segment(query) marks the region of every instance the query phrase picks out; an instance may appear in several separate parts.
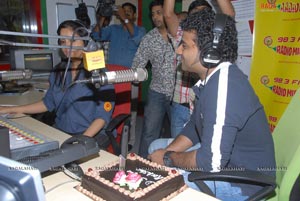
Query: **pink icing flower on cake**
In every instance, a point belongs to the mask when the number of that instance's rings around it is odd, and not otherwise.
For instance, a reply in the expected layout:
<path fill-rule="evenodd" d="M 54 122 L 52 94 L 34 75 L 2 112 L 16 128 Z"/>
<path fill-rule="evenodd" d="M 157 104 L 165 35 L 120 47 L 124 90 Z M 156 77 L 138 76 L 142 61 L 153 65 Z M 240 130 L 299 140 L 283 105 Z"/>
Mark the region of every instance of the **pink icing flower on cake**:
<path fill-rule="evenodd" d="M 133 189 L 136 190 L 138 188 L 143 179 L 140 174 L 132 172 L 129 172 L 126 178 L 125 177 L 126 183 L 131 191 Z"/>
<path fill-rule="evenodd" d="M 132 182 L 136 183 L 141 177 L 141 175 L 137 173 L 131 172 L 129 172 L 126 178 L 126 181 L 131 182 Z"/>
<path fill-rule="evenodd" d="M 118 171 L 115 175 L 113 179 L 113 182 L 119 184 L 121 186 L 125 186 L 126 184 L 126 175 L 124 171 L 122 170 L 123 171 Z"/>

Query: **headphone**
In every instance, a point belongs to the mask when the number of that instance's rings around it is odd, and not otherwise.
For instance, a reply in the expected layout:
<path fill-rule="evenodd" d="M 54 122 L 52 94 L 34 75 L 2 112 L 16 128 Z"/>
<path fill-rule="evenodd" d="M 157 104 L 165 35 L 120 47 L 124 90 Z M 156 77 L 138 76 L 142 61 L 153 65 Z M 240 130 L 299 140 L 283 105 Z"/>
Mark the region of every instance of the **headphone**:
<path fill-rule="evenodd" d="M 77 19 L 73 20 L 67 20 L 61 23 L 58 28 L 57 31 L 58 36 L 61 33 L 59 33 L 63 26 L 66 26 L 66 24 L 70 24 L 72 23 L 76 25 L 78 30 L 77 29 L 77 33 L 80 37 L 84 37 L 89 35 L 89 31 L 87 27 L 84 23 L 83 21 Z M 89 41 L 85 40 L 82 42 L 84 42 L 84 46 L 87 46 Z M 60 44 L 60 40 L 58 38 L 58 44 Z"/>
<path fill-rule="evenodd" d="M 204 45 L 201 51 L 199 59 L 201 63 L 205 68 L 209 68 L 214 67 L 221 63 L 222 59 L 221 51 L 221 47 L 219 47 L 220 38 L 226 25 L 227 18 L 228 16 L 224 14 L 216 14 L 214 23 L 213 32 L 213 41 L 210 41 L 205 44 Z"/>

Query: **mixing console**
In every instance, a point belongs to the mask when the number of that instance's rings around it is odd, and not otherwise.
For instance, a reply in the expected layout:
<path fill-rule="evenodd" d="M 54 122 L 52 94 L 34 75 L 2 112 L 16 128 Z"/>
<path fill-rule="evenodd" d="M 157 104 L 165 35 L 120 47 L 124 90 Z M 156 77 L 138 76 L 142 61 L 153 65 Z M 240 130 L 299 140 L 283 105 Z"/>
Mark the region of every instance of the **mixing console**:
<path fill-rule="evenodd" d="M 43 152 L 59 148 L 59 144 L 58 141 L 53 140 L 41 134 L 31 130 L 24 126 L 4 117 L 0 116 L 0 125 L 9 129 L 9 137 L 10 143 L 11 157 L 12 159 L 17 160 L 30 156 L 34 156 L 38 155 Z"/>

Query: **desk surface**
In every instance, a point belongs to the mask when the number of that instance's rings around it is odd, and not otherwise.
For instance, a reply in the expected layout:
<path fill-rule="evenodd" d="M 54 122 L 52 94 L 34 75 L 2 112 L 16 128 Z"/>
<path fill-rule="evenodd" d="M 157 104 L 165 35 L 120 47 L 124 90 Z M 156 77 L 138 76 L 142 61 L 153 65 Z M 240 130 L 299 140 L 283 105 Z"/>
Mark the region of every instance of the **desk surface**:
<path fill-rule="evenodd" d="M 15 94 L 10 95 L 0 94 L 0 105 L 23 105 L 33 103 L 38 101 L 42 99 L 43 98 L 45 93 L 40 91 L 34 90 L 30 90 L 32 91 L 27 91 L 22 94 L 13 95 Z"/>
<path fill-rule="evenodd" d="M 79 182 L 72 179 L 66 175 L 62 172 L 59 172 L 43 177 L 43 181 L 46 193 L 46 201 L 61 201 L 65 200 L 80 201 L 90 201 L 90 199 L 73 188 L 79 184 Z M 30 129 L 42 133 L 48 137 L 56 139 L 61 143 L 70 136 L 58 130 L 44 124 L 30 117 L 27 116 L 13 120 L 25 126 L 30 125 Z M 98 157 L 97 156 L 90 159 L 85 159 L 80 165 L 84 171 L 87 171 L 89 167 L 103 166 L 112 162 L 118 160 L 118 157 L 105 151 L 101 150 Z M 218 200 L 207 195 L 189 188 L 170 200 L 175 201 L 179 201 L 192 200 L 196 197 L 201 200 L 209 201 L 213 201 Z"/>
<path fill-rule="evenodd" d="M 61 201 L 65 200 L 80 201 L 90 201 L 90 199 L 73 188 L 80 183 L 77 181 L 73 180 L 62 172 L 58 172 L 42 178 L 46 193 L 46 201 Z M 34 119 L 28 116 L 18 118 L 12 120 L 30 129 L 37 132 L 41 133 L 50 138 L 58 140 L 60 144 L 70 137 L 70 136 L 60 131 Z M 100 151 L 98 156 L 84 160 L 80 165 L 85 172 L 90 167 L 103 166 L 114 161 L 118 160 L 118 157 L 105 151 Z M 3 96 L 0 96 L 0 104 L 5 105 L 13 105 L 26 104 L 34 102 L 43 97 L 43 93 L 35 91 L 31 93 L 26 96 L 26 94 L 19 98 L 13 97 L 7 97 L 3 99 Z M 172 201 L 177 201 L 194 200 L 196 196 L 200 200 L 210 201 L 214 201 L 218 200 L 207 195 L 189 188 L 172 199 Z"/>

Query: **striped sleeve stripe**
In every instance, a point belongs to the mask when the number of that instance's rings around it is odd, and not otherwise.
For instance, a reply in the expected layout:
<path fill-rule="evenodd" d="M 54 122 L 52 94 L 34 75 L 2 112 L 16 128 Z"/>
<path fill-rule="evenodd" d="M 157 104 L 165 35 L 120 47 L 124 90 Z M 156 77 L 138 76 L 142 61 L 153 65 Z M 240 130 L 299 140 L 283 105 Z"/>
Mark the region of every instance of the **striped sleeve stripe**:
<path fill-rule="evenodd" d="M 214 172 L 216 172 L 220 171 L 219 167 L 221 166 L 221 146 L 220 148 L 222 137 L 222 129 L 224 125 L 225 119 L 225 113 L 227 101 L 228 80 L 228 76 L 229 66 L 220 69 L 218 88 L 217 104 L 216 119 L 216 123 L 213 128 L 213 132 L 211 148 L 212 152 L 212 164 L 211 164 L 213 173 Z"/>

